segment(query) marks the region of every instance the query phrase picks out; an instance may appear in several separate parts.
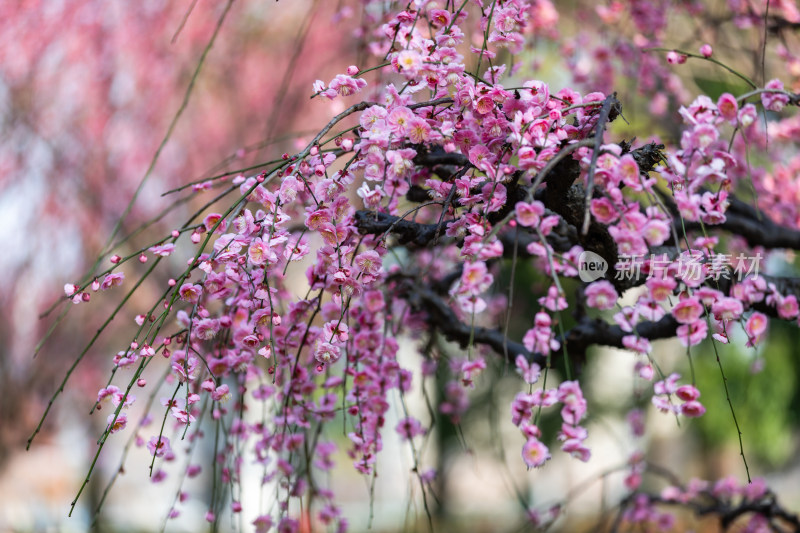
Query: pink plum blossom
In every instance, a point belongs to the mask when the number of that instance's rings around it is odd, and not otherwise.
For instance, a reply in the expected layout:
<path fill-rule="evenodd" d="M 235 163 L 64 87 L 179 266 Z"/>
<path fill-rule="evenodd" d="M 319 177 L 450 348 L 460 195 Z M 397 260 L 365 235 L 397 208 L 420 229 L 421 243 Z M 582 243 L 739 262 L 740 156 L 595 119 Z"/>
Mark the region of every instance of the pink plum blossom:
<path fill-rule="evenodd" d="M 418 420 L 413 417 L 406 417 L 399 422 L 396 427 L 396 431 L 401 436 L 403 440 L 409 440 L 416 436 L 423 435 L 427 433 Z"/>
<path fill-rule="evenodd" d="M 526 227 L 535 227 L 539 225 L 540 218 L 544 213 L 544 207 L 539 201 L 534 201 L 533 203 L 519 202 L 515 205 L 516 217 L 519 224 Z"/>
<path fill-rule="evenodd" d="M 167 437 L 163 436 L 160 437 L 154 436 L 150 438 L 147 444 L 147 448 L 151 455 L 153 455 L 156 457 L 163 457 L 170 449 L 170 441 Z"/>
<path fill-rule="evenodd" d="M 763 313 L 757 312 L 753 312 L 746 322 L 744 326 L 745 331 L 748 337 L 748 341 L 747 346 L 753 346 L 759 343 L 763 338 L 766 332 L 768 323 L 767 317 Z"/>
<path fill-rule="evenodd" d="M 618 294 L 611 283 L 605 280 L 601 280 L 592 283 L 587 287 L 585 292 L 588 306 L 602 310 L 612 309 L 615 305 L 618 298 Z"/>
<path fill-rule="evenodd" d="M 708 326 L 705 320 L 700 319 L 687 324 L 683 324 L 677 328 L 677 336 L 683 346 L 693 346 L 698 344 L 707 337 L 708 330 Z"/>
<path fill-rule="evenodd" d="M 120 272 L 112 273 L 105 276 L 100 286 L 100 290 L 106 290 L 112 287 L 120 286 L 125 278 L 124 273 Z"/>
<path fill-rule="evenodd" d="M 780 112 L 789 101 L 788 95 L 777 91 L 783 91 L 784 87 L 782 82 L 778 79 L 771 79 L 765 86 L 766 89 L 771 91 L 761 93 L 761 100 L 764 107 L 771 111 Z"/>
<path fill-rule="evenodd" d="M 723 93 L 719 98 L 717 104 L 721 117 L 733 124 L 735 124 L 737 120 L 738 110 L 739 110 L 737 101 L 735 97 L 729 93 Z"/>
<path fill-rule="evenodd" d="M 675 305 L 672 310 L 672 314 L 680 324 L 689 324 L 697 321 L 704 311 L 702 304 L 695 297 L 689 297 L 682 300 Z"/>
<path fill-rule="evenodd" d="M 524 461 L 528 468 L 541 467 L 546 461 L 550 459 L 550 454 L 548 449 L 540 440 L 533 438 L 529 438 L 523 446 L 522 451 L 522 456 Z"/>

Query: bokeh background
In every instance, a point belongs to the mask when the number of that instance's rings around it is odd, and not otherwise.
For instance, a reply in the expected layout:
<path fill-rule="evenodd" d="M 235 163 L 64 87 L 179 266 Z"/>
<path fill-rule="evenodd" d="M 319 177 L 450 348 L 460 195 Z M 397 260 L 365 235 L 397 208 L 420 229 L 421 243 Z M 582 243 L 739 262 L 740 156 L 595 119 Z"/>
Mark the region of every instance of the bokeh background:
<path fill-rule="evenodd" d="M 66 516 L 92 459 L 107 413 L 87 415 L 133 322 L 133 312 L 120 312 L 78 365 L 29 452 L 25 445 L 67 370 L 120 300 L 117 294 L 97 293 L 90 304 L 52 308 L 66 283 L 76 283 L 90 269 L 145 175 L 149 176 L 112 241 L 123 256 L 147 244 L 149 235 L 165 235 L 212 198 L 214 191 L 163 192 L 225 172 L 254 167 L 300 145 L 345 104 L 309 99 L 314 79 L 329 80 L 352 64 L 365 68 L 378 62 L 365 54 L 367 16 L 356 2 L 317 0 L 214 2 L 149 0 L 110 3 L 99 0 L 0 1 L 0 363 L 0 531 L 154 531 L 196 531 L 203 528 L 208 479 L 201 475 L 187 486 L 191 492 L 178 517 L 166 520 L 177 494 L 168 482 L 153 484 L 147 476 L 148 453 L 134 446 L 97 522 L 92 524 L 93 512 L 124 453 L 125 439 L 112 439 L 71 519 Z M 589 443 L 594 453 L 589 467 L 557 452 L 546 470 L 526 472 L 519 457 L 520 439 L 508 422 L 508 404 L 518 390 L 518 381 L 501 367 L 475 391 L 474 405 L 459 427 L 442 425 L 425 441 L 424 462 L 438 470 L 438 520 L 449 531 L 518 531 L 526 528 L 520 500 L 540 507 L 567 501 L 565 530 L 591 530 L 598 521 L 613 518 L 613 506 L 623 495 L 624 462 L 636 448 L 680 478 L 745 477 L 737 439 L 714 354 L 706 347 L 692 362 L 709 413 L 680 427 L 673 420 L 654 424 L 643 441 L 633 441 L 624 420 L 634 383 L 630 353 L 597 348 L 585 368 L 592 414 Z M 800 510 L 800 415 L 798 329 L 773 323 L 770 342 L 756 351 L 735 342 L 721 351 L 752 474 L 764 476 L 789 509 Z M 627 122 L 615 125 L 615 136 L 675 139 L 677 119 L 673 108 L 698 93 L 742 92 L 740 83 L 704 66 L 687 66 L 674 75 L 674 90 L 666 102 L 649 99 L 632 80 L 599 76 L 608 58 L 582 53 L 589 39 L 605 40 L 611 50 L 617 36 L 608 33 L 590 37 L 584 31 L 596 18 L 593 5 L 566 2 L 558 4 L 560 41 L 544 34 L 514 60 L 522 64 L 516 77 L 543 79 L 557 89 L 570 84 L 576 71 L 584 84 L 612 84 L 624 106 Z M 379 478 L 373 490 L 342 460 L 332 479 L 353 530 L 400 531 L 427 528 L 408 449 L 389 440 L 378 464 Z M 693 48 L 707 38 L 726 61 L 755 72 L 762 67 L 752 52 L 758 28 L 707 27 L 678 15 L 668 26 L 671 46 Z M 655 342 L 656 357 L 666 365 L 689 373 L 684 352 L 676 342 Z M 132 310 L 145 310 L 167 275 L 155 275 L 130 302 Z M 246 530 L 259 502 L 269 497 L 256 491 L 228 526 Z M 516 277 L 518 294 L 547 283 L 539 273 L 521 268 Z M 534 298 L 516 298 L 516 335 L 521 338 Z M 404 366 L 420 366 L 410 340 L 401 353 Z M 418 389 L 407 398 L 411 409 L 425 410 L 424 394 Z M 178 113 L 179 117 L 150 174 L 147 170 Z M 698 530 L 715 531 L 714 522 L 691 523 Z M 654 478 L 645 484 L 656 490 L 666 482 Z M 212 47 L 207 47 L 224 13 L 224 19 Z M 390 412 L 403 417 L 398 401 Z M 46 343 L 36 346 L 54 325 Z M 146 222 L 147 232 L 135 233 Z"/>

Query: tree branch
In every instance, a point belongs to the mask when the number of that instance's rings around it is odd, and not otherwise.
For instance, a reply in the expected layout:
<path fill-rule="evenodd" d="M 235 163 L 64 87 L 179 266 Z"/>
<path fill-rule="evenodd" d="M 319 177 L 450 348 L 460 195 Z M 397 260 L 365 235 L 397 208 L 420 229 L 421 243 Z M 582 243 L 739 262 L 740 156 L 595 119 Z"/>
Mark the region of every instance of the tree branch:
<path fill-rule="evenodd" d="M 770 249 L 782 248 L 800 250 L 800 231 L 777 224 L 764 213 L 758 211 L 750 205 L 734 197 L 729 197 L 730 205 L 725 214 L 726 218 L 724 223 L 713 226 L 744 238 L 750 247 L 760 246 Z M 677 207 L 673 200 L 662 193 L 661 197 L 667 207 L 675 218 L 674 223 L 678 231 L 682 230 Z M 684 221 L 685 230 L 701 230 L 703 226 L 698 222 Z"/>
<path fill-rule="evenodd" d="M 445 301 L 430 289 L 416 285 L 410 280 L 405 280 L 401 285 L 406 294 L 407 301 L 416 311 L 426 313 L 432 326 L 450 341 L 458 342 L 462 348 L 466 348 L 471 341 L 476 344 L 487 345 L 499 354 L 507 353 L 512 363 L 517 355 L 521 355 L 540 364 L 545 364 L 545 357 L 540 354 L 532 354 L 520 343 L 512 341 L 506 338 L 501 331 L 480 327 L 473 328 L 459 320 L 455 313 Z"/>
<path fill-rule="evenodd" d="M 405 279 L 401 284 L 401 289 L 405 292 L 407 301 L 416 311 L 425 313 L 428 317 L 431 326 L 441 333 L 450 341 L 458 342 L 462 348 L 466 348 L 470 342 L 488 346 L 499 354 L 507 354 L 512 363 L 519 354 L 531 361 L 544 366 L 547 361 L 546 355 L 531 352 L 522 344 L 508 339 L 501 331 L 482 327 L 472 327 L 460 321 L 448 304 L 434 291 L 416 284 L 410 279 Z M 619 326 L 611 325 L 597 318 L 584 317 L 560 339 L 561 349 L 554 351 L 554 355 L 563 355 L 565 346 L 571 357 L 584 356 L 589 346 L 596 345 L 623 348 L 622 338 L 632 333 L 624 332 Z M 640 337 L 654 340 L 675 337 L 678 324 L 671 315 L 667 315 L 657 322 L 644 322 L 637 325 L 636 330 Z"/>
<path fill-rule="evenodd" d="M 360 210 L 355 212 L 356 226 L 361 234 L 375 234 L 392 233 L 397 235 L 401 244 L 414 244 L 420 247 L 425 247 L 437 237 L 444 234 L 447 226 L 436 224 L 424 224 L 402 219 L 396 216 L 384 213 Z"/>

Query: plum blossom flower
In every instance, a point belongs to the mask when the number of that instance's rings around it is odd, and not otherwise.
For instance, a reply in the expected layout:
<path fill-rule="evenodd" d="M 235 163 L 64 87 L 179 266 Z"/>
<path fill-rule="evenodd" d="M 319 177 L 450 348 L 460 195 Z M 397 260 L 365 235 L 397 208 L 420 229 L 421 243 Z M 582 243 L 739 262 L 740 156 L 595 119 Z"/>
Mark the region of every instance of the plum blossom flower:
<path fill-rule="evenodd" d="M 277 261 L 277 254 L 270 248 L 270 244 L 259 237 L 256 237 L 251 243 L 248 252 L 248 258 L 251 264 L 258 266 L 262 265 L 266 263 L 273 264 Z"/>
<path fill-rule="evenodd" d="M 389 150 L 386 152 L 387 172 L 389 178 L 403 178 L 414 166 L 413 159 L 416 154 L 416 151 L 412 149 L 403 149 L 399 150 Z"/>
<path fill-rule="evenodd" d="M 768 490 L 766 479 L 759 477 L 751 479 L 753 480 L 742 488 L 742 493 L 743 497 L 752 501 L 758 500 L 760 498 L 764 497 Z"/>
<path fill-rule="evenodd" d="M 494 170 L 493 165 L 496 157 L 491 153 L 487 147 L 483 145 L 477 145 L 470 148 L 468 156 L 471 163 L 477 168 L 489 174 L 493 174 Z"/>
<path fill-rule="evenodd" d="M 666 379 L 659 381 L 654 384 L 654 392 L 657 394 L 676 394 L 678 387 L 677 383 L 681 376 L 677 373 L 671 373 Z"/>
<path fill-rule="evenodd" d="M 611 283 L 605 280 L 600 280 L 592 283 L 587 287 L 585 292 L 588 306 L 601 310 L 605 310 L 612 309 L 615 305 L 618 298 L 618 294 Z"/>
<path fill-rule="evenodd" d="M 622 330 L 627 333 L 632 333 L 635 326 L 639 318 L 639 312 L 636 307 L 624 306 L 622 311 L 614 314 L 613 319 L 616 324 L 619 325 Z"/>
<path fill-rule="evenodd" d="M 529 438 L 523 446 L 522 453 L 523 460 L 528 467 L 529 468 L 540 467 L 551 457 L 548 449 L 542 442 L 535 438 Z"/>
<path fill-rule="evenodd" d="M 605 197 L 593 199 L 591 202 L 590 210 L 593 216 L 602 224 L 610 224 L 617 220 L 620 215 L 611 200 Z"/>
<path fill-rule="evenodd" d="M 552 320 L 548 314 L 540 311 L 535 316 L 534 323 L 534 327 L 528 330 L 523 338 L 523 344 L 530 352 L 539 353 L 545 355 L 549 354 L 552 350 L 556 350 L 560 347 L 560 343 L 555 339 L 555 335 L 551 326 Z"/>
<path fill-rule="evenodd" d="M 417 144 L 422 144 L 428 141 L 431 137 L 433 130 L 426 120 L 419 117 L 414 117 L 411 121 L 407 133 L 408 137 L 411 142 Z"/>
<path fill-rule="evenodd" d="M 206 232 L 211 232 L 213 228 L 217 233 L 223 233 L 227 226 L 227 221 L 223 219 L 221 214 L 217 213 L 212 213 L 203 218 L 203 225 Z"/>
<path fill-rule="evenodd" d="M 407 79 L 413 79 L 419 72 L 420 68 L 423 64 L 421 55 L 417 52 L 413 50 L 404 50 L 397 54 L 392 62 L 395 64 L 399 72 L 403 73 Z"/>
<path fill-rule="evenodd" d="M 105 276 L 100 286 L 100 290 L 106 290 L 112 287 L 119 286 L 121 285 L 125 277 L 123 272 L 117 272 L 115 273 L 111 273 Z"/>
<path fill-rule="evenodd" d="M 584 417 L 587 411 L 587 403 L 582 393 L 580 385 L 577 381 L 564 381 L 558 388 L 558 399 L 564 406 L 561 412 L 562 419 L 569 424 L 575 425 Z"/>
<path fill-rule="evenodd" d="M 185 399 L 181 398 L 169 410 L 171 415 L 179 422 L 183 424 L 189 424 L 195 421 L 195 417 L 191 411 L 191 407 L 187 407 L 184 405 L 186 401 Z"/>
<path fill-rule="evenodd" d="M 518 355 L 515 360 L 517 371 L 523 378 L 526 383 L 533 384 L 538 381 L 541 370 L 540 366 L 536 363 L 530 362 L 522 355 Z"/>
<path fill-rule="evenodd" d="M 557 286 L 551 285 L 546 296 L 540 297 L 538 300 L 539 304 L 551 311 L 557 311 L 566 309 L 568 306 L 566 299 L 563 294 L 559 292 Z"/>
<path fill-rule="evenodd" d="M 197 339 L 204 340 L 212 340 L 220 330 L 220 323 L 218 319 L 205 318 L 194 322 L 192 333 Z"/>
<path fill-rule="evenodd" d="M 738 115 L 738 121 L 742 128 L 747 128 L 752 125 L 756 121 L 757 117 L 757 112 L 756 107 L 752 104 L 747 104 L 741 108 Z"/>
<path fill-rule="evenodd" d="M 771 111 L 780 112 L 789 101 L 789 99 L 787 95 L 781 92 L 763 92 L 761 95 L 761 100 L 764 107 Z M 783 91 L 784 89 L 783 83 L 778 79 L 773 79 L 766 84 L 765 89 L 776 91 Z"/>
<path fill-rule="evenodd" d="M 298 261 L 307 255 L 311 251 L 307 241 L 304 237 L 288 243 L 285 247 L 283 252 L 284 258 L 290 261 Z"/>
<path fill-rule="evenodd" d="M 359 270 L 365 275 L 373 279 L 379 275 L 381 268 L 382 260 L 379 254 L 373 250 L 368 250 L 356 256 L 354 260 L 354 263 Z"/>
<path fill-rule="evenodd" d="M 689 297 L 677 303 L 672 310 L 672 314 L 680 324 L 689 324 L 695 322 L 703 313 L 704 309 L 701 303 L 694 297 Z"/>
<path fill-rule="evenodd" d="M 370 189 L 367 183 L 363 183 L 361 187 L 356 191 L 357 195 L 363 199 L 365 207 L 369 209 L 376 209 L 380 206 L 382 198 L 386 196 L 386 194 L 380 185 L 376 185 L 375 189 Z"/>
<path fill-rule="evenodd" d="M 113 413 L 109 415 L 107 419 L 108 429 L 110 433 L 115 433 L 125 429 L 127 425 L 127 415 L 124 411 L 116 415 Z"/>
<path fill-rule="evenodd" d="M 668 51 L 666 58 L 668 63 L 673 64 L 682 64 L 687 61 L 687 57 L 685 54 L 681 54 L 675 51 Z"/>
<path fill-rule="evenodd" d="M 781 319 L 795 319 L 800 313 L 800 308 L 797 299 L 795 295 L 789 295 L 780 300 L 777 305 L 778 313 Z"/>
<path fill-rule="evenodd" d="M 147 448 L 151 455 L 153 455 L 156 457 L 163 457 L 167 452 L 171 450 L 169 437 L 161 436 L 162 437 L 152 436 L 147 444 Z"/>
<path fill-rule="evenodd" d="M 72 297 L 78 295 L 79 295 L 79 291 L 80 287 L 79 286 L 75 284 L 68 283 L 64 285 L 64 291 L 66 296 L 68 297 Z"/>
<path fill-rule="evenodd" d="M 708 331 L 708 326 L 705 320 L 699 319 L 688 324 L 684 324 L 678 327 L 676 332 L 679 340 L 683 346 L 693 346 L 699 344 L 702 340 L 706 338 Z"/>
<path fill-rule="evenodd" d="M 659 219 L 650 219 L 645 225 L 642 232 L 644 238 L 650 246 L 658 246 L 664 243 L 670 235 L 670 226 L 666 221 Z"/>
<path fill-rule="evenodd" d="M 671 412 L 677 414 L 682 414 L 688 417 L 697 417 L 702 416 L 705 412 L 705 407 L 697 400 L 701 393 L 692 385 L 686 385 L 678 386 L 677 382 L 680 378 L 679 374 L 673 373 L 665 380 L 660 381 L 654 384 L 654 395 L 652 399 L 653 404 L 663 412 Z M 677 405 L 670 400 L 670 395 L 674 395 L 684 403 Z"/>
<path fill-rule="evenodd" d="M 721 117 L 733 124 L 735 124 L 737 120 L 738 110 L 738 103 L 735 97 L 729 93 L 724 93 L 718 98 L 717 106 Z"/>
<path fill-rule="evenodd" d="M 700 396 L 700 392 L 695 386 L 691 385 L 681 385 L 675 392 L 680 399 L 684 401 L 691 401 L 696 400 Z"/>
<path fill-rule="evenodd" d="M 754 312 L 748 319 L 745 324 L 744 329 L 748 336 L 747 346 L 750 347 L 754 346 L 762 340 L 766 333 L 768 321 L 767 316 L 760 312 Z"/>
<path fill-rule="evenodd" d="M 331 364 L 336 362 L 341 357 L 340 348 L 328 342 L 318 342 L 315 348 L 314 353 L 315 359 L 322 364 Z"/>
<path fill-rule="evenodd" d="M 712 100 L 707 95 L 699 95 L 688 108 L 682 107 L 678 110 L 687 125 L 695 125 L 706 124 L 711 125 L 714 121 L 718 113 L 716 106 Z"/>
<path fill-rule="evenodd" d="M 478 376 L 486 367 L 485 361 L 480 357 L 473 361 L 466 361 L 461 365 L 462 379 L 462 384 L 465 386 L 474 388 L 474 378 Z"/>
<path fill-rule="evenodd" d="M 405 135 L 414 117 L 413 111 L 406 107 L 396 107 L 390 111 L 386 119 L 386 123 L 392 133 L 400 136 Z"/>
<path fill-rule="evenodd" d="M 256 231 L 255 219 L 252 213 L 249 209 L 244 209 L 242 213 L 232 220 L 231 225 L 231 229 L 237 233 L 237 234 L 246 236 Z"/>
<path fill-rule="evenodd" d="M 437 28 L 444 27 L 448 26 L 451 21 L 451 14 L 449 10 L 443 9 L 432 9 L 428 12 L 428 16 L 431 24 L 432 25 Z"/>
<path fill-rule="evenodd" d="M 181 286 L 179 290 L 179 295 L 182 300 L 193 303 L 197 302 L 202 292 L 202 286 L 197 284 L 186 283 Z"/>
<path fill-rule="evenodd" d="M 466 264 L 463 269 L 461 278 L 451 291 L 451 294 L 456 297 L 463 310 L 468 313 L 478 313 L 482 311 L 486 308 L 486 302 L 477 296 L 486 290 L 490 287 L 494 277 L 489 272 L 484 261 L 474 261 Z"/>
<path fill-rule="evenodd" d="M 730 297 L 722 297 L 712 304 L 711 310 L 716 319 L 723 321 L 737 320 L 743 312 L 743 304 L 738 299 Z"/>
<path fill-rule="evenodd" d="M 647 381 L 652 381 L 655 373 L 653 367 L 650 363 L 646 363 L 641 361 L 637 361 L 634 366 L 635 371 L 639 377 Z"/>
<path fill-rule="evenodd" d="M 354 78 L 347 75 L 339 74 L 329 83 L 329 90 L 322 94 L 333 100 L 336 94 L 343 96 L 349 96 L 359 92 L 368 84 L 363 78 Z M 334 91 L 334 95 L 330 96 L 330 91 Z"/>
<path fill-rule="evenodd" d="M 515 426 L 519 426 L 524 422 L 529 421 L 532 415 L 532 408 L 536 403 L 533 395 L 522 393 L 519 392 L 511 404 L 512 422 Z"/>
<path fill-rule="evenodd" d="M 562 446 L 561 450 L 584 462 L 588 462 L 591 457 L 591 450 L 580 441 L 577 439 L 568 439 Z"/>
<path fill-rule="evenodd" d="M 642 184 L 640 180 L 640 169 L 634 158 L 629 154 L 622 156 L 619 160 L 616 170 L 621 178 L 622 182 L 633 190 L 638 191 L 643 190 Z"/>
<path fill-rule="evenodd" d="M 645 433 L 645 413 L 642 409 L 633 409 L 627 414 L 626 419 L 631 428 L 633 435 L 639 437 L 643 436 Z"/>
<path fill-rule="evenodd" d="M 399 421 L 395 429 L 403 440 L 411 440 L 414 436 L 424 435 L 426 431 L 415 417 L 407 417 Z"/>
<path fill-rule="evenodd" d="M 122 398 L 122 391 L 118 387 L 113 385 L 109 385 L 108 387 L 103 388 L 98 391 L 97 399 L 97 403 L 99 404 L 109 399 L 113 402 L 115 406 L 118 406 L 121 398 Z"/>
<path fill-rule="evenodd" d="M 627 335 L 622 338 L 623 346 L 632 351 L 642 354 L 646 354 L 651 353 L 652 347 L 649 340 L 643 337 L 639 337 L 635 335 Z"/>
<path fill-rule="evenodd" d="M 460 421 L 461 417 L 469 407 L 469 399 L 464 388 L 458 382 L 450 382 L 445 387 L 445 401 L 440 404 L 440 411 L 444 414 L 449 415 L 451 419 L 456 423 Z"/>
<path fill-rule="evenodd" d="M 267 515 L 260 515 L 254 519 L 252 523 L 255 529 L 255 533 L 266 533 L 271 530 L 273 524 L 271 516 Z M 213 518 L 209 521 L 213 523 Z"/>
<path fill-rule="evenodd" d="M 163 243 L 165 244 L 153 246 L 149 248 L 149 251 L 155 255 L 158 255 L 164 257 L 169 256 L 173 252 L 175 247 L 174 243 Z"/>
<path fill-rule="evenodd" d="M 651 299 L 657 302 L 667 300 L 672 294 L 677 285 L 677 283 L 674 278 L 668 277 L 662 278 L 656 277 L 652 277 L 646 280 L 646 285 Z"/>
<path fill-rule="evenodd" d="M 214 401 L 223 402 L 227 402 L 232 396 L 230 392 L 229 388 L 227 384 L 222 384 L 213 391 L 211 395 Z"/>
<path fill-rule="evenodd" d="M 526 227 L 534 227 L 539 226 L 540 218 L 544 213 L 544 205 L 540 202 L 535 200 L 531 203 L 523 202 L 518 202 L 515 206 L 516 219 L 519 224 Z"/>
<path fill-rule="evenodd" d="M 706 409 L 700 402 L 696 401 L 689 401 L 681 405 L 680 410 L 681 414 L 688 417 L 693 418 L 700 417 L 705 413 Z"/>
<path fill-rule="evenodd" d="M 349 337 L 349 329 L 346 324 L 338 320 L 334 320 L 326 323 L 323 327 L 323 338 L 332 343 L 343 343 L 347 341 Z"/>

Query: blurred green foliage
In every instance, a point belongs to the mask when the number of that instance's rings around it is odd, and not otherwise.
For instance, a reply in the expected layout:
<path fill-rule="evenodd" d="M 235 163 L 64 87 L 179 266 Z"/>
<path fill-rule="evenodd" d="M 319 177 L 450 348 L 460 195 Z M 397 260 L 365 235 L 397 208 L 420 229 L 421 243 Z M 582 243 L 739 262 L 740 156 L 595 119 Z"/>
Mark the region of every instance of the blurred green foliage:
<path fill-rule="evenodd" d="M 743 340 L 734 338 L 728 346 L 717 343 L 717 349 L 728 384 L 730 396 L 741 431 L 746 458 L 761 461 L 772 468 L 786 462 L 794 448 L 793 437 L 800 423 L 800 396 L 797 385 L 800 363 L 798 359 L 798 333 L 795 325 L 772 319 L 770 323 L 770 333 L 767 344 L 757 350 L 746 348 Z M 707 341 L 693 355 L 696 384 L 703 394 L 701 399 L 708 411 L 692 425 L 710 452 L 726 445 L 738 445 L 738 437 L 725 394 L 723 380 L 712 345 Z M 762 364 L 764 369 L 754 374 L 753 368 Z"/>

